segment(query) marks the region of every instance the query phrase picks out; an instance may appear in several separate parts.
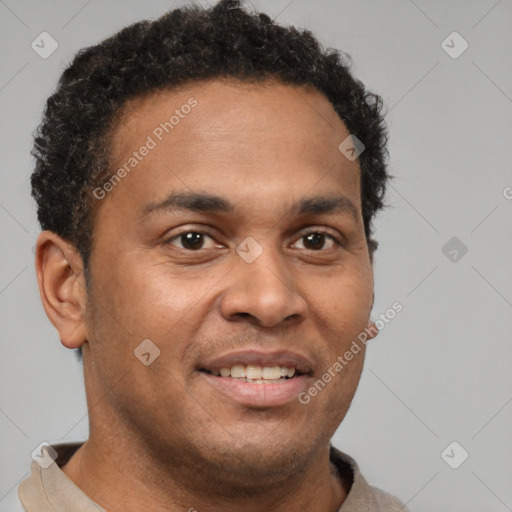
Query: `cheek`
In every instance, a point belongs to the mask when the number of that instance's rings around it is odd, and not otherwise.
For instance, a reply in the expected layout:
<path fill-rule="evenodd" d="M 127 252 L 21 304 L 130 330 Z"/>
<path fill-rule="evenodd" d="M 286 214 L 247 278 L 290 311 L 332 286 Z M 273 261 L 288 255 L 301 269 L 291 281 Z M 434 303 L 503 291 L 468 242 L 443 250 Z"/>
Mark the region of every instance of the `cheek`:
<path fill-rule="evenodd" d="M 322 320 L 329 322 L 329 326 L 337 332 L 342 331 L 344 340 L 350 332 L 351 336 L 367 325 L 372 306 L 373 292 L 373 275 L 370 266 L 354 266 L 354 268 L 345 268 L 324 280 L 321 285 L 317 282 L 310 292 L 312 302 L 316 303 L 318 311 L 323 316 Z"/>
<path fill-rule="evenodd" d="M 324 395 L 324 414 L 328 417 L 332 418 L 333 424 L 338 424 L 343 418 L 349 407 L 358 385 L 365 359 L 366 345 L 358 340 L 358 336 L 367 328 L 371 309 L 373 294 L 373 276 L 370 268 L 358 267 L 358 269 L 331 279 L 323 294 L 317 293 L 322 302 L 320 312 L 317 318 L 317 327 L 326 341 L 328 352 L 320 378 L 328 380 L 329 391 Z"/>
<path fill-rule="evenodd" d="M 189 331 L 197 328 L 195 319 L 204 313 L 206 302 L 221 277 L 216 274 L 204 272 L 200 274 L 192 272 L 190 268 L 172 268 L 165 260 L 148 263 L 147 254 L 128 253 L 120 256 L 116 269 L 109 273 L 103 273 L 100 277 L 99 295 L 104 303 L 108 303 L 113 316 L 133 337 L 141 340 L 146 338 L 158 340 L 162 342 L 169 339 L 173 331 Z"/>

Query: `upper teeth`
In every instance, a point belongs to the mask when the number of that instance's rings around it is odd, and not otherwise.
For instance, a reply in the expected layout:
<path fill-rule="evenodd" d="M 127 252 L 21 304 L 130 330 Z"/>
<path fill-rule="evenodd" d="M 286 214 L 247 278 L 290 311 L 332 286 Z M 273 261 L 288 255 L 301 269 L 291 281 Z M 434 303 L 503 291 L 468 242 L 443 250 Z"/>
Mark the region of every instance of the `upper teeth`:
<path fill-rule="evenodd" d="M 230 368 L 226 367 L 220 369 L 220 375 L 223 377 L 244 378 L 253 379 L 278 379 L 281 377 L 293 377 L 295 371 L 294 367 L 267 366 L 249 365 L 245 366 L 241 365 L 235 365 Z M 219 375 L 219 371 L 213 371 L 214 375 Z"/>

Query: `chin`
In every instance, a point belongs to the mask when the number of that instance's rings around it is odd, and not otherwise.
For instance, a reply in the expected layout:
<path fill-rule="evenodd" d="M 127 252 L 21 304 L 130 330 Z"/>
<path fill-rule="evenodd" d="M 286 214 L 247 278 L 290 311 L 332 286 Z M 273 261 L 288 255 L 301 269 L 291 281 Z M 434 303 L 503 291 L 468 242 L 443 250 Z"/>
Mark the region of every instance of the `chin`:
<path fill-rule="evenodd" d="M 260 440 L 246 439 L 236 442 L 232 441 L 228 446 L 219 447 L 210 451 L 208 455 L 212 466 L 222 467 L 223 472 L 227 470 L 234 477 L 239 476 L 246 480 L 250 477 L 250 480 L 285 479 L 296 475 L 304 471 L 311 459 L 315 446 L 304 446 L 304 439 L 295 440 L 272 439 L 272 432 Z"/>
<path fill-rule="evenodd" d="M 221 451 L 213 450 L 209 453 L 208 462 L 202 465 L 203 472 L 209 467 L 218 479 L 210 477 L 214 489 L 218 493 L 222 488 L 222 494 L 226 497 L 238 498 L 247 497 L 253 497 L 262 493 L 271 494 L 274 490 L 277 494 L 282 490 L 283 486 L 290 485 L 290 482 L 297 481 L 297 477 L 306 471 L 308 463 L 311 459 L 309 452 L 302 447 L 291 443 L 287 446 L 260 446 L 246 443 L 245 445 L 227 447 Z"/>

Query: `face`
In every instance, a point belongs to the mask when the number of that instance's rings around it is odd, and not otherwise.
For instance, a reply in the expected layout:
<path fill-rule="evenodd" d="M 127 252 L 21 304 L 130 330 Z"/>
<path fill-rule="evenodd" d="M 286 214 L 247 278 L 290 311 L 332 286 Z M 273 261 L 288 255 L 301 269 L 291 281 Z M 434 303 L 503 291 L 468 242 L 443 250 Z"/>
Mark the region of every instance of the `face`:
<path fill-rule="evenodd" d="M 286 471 L 299 471 L 329 440 L 343 418 L 355 392 L 363 364 L 364 349 L 306 404 L 298 399 L 341 357 L 368 324 L 373 294 L 373 277 L 362 220 L 359 164 L 344 157 L 337 146 L 350 134 L 325 97 L 314 89 L 278 84 L 250 85 L 231 80 L 216 80 L 131 101 L 112 137 L 111 152 L 119 180 L 100 190 L 95 212 L 94 245 L 90 262 L 91 282 L 85 326 L 87 337 L 83 355 L 90 387 L 102 396 L 110 390 L 97 411 L 91 410 L 91 425 L 101 409 L 158 459 L 202 464 L 203 468 L 221 468 L 226 479 L 249 475 L 272 478 Z"/>

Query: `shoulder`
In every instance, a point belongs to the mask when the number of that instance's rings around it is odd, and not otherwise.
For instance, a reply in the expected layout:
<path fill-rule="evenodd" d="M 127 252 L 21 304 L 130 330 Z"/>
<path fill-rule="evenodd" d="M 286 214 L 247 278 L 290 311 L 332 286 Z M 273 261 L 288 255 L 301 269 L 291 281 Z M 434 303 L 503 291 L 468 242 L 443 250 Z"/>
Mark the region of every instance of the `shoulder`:
<path fill-rule="evenodd" d="M 352 483 L 350 490 L 345 501 L 338 512 L 411 512 L 399 499 L 388 493 L 376 487 L 369 484 L 361 473 L 357 462 L 350 456 L 331 446 L 331 460 L 337 467 L 341 474 L 347 475 L 351 475 Z"/>
<path fill-rule="evenodd" d="M 392 495 L 378 488 L 373 486 L 369 486 L 372 494 L 372 498 L 375 502 L 375 506 L 377 506 L 379 511 L 384 512 L 411 512 L 399 499 Z"/>

